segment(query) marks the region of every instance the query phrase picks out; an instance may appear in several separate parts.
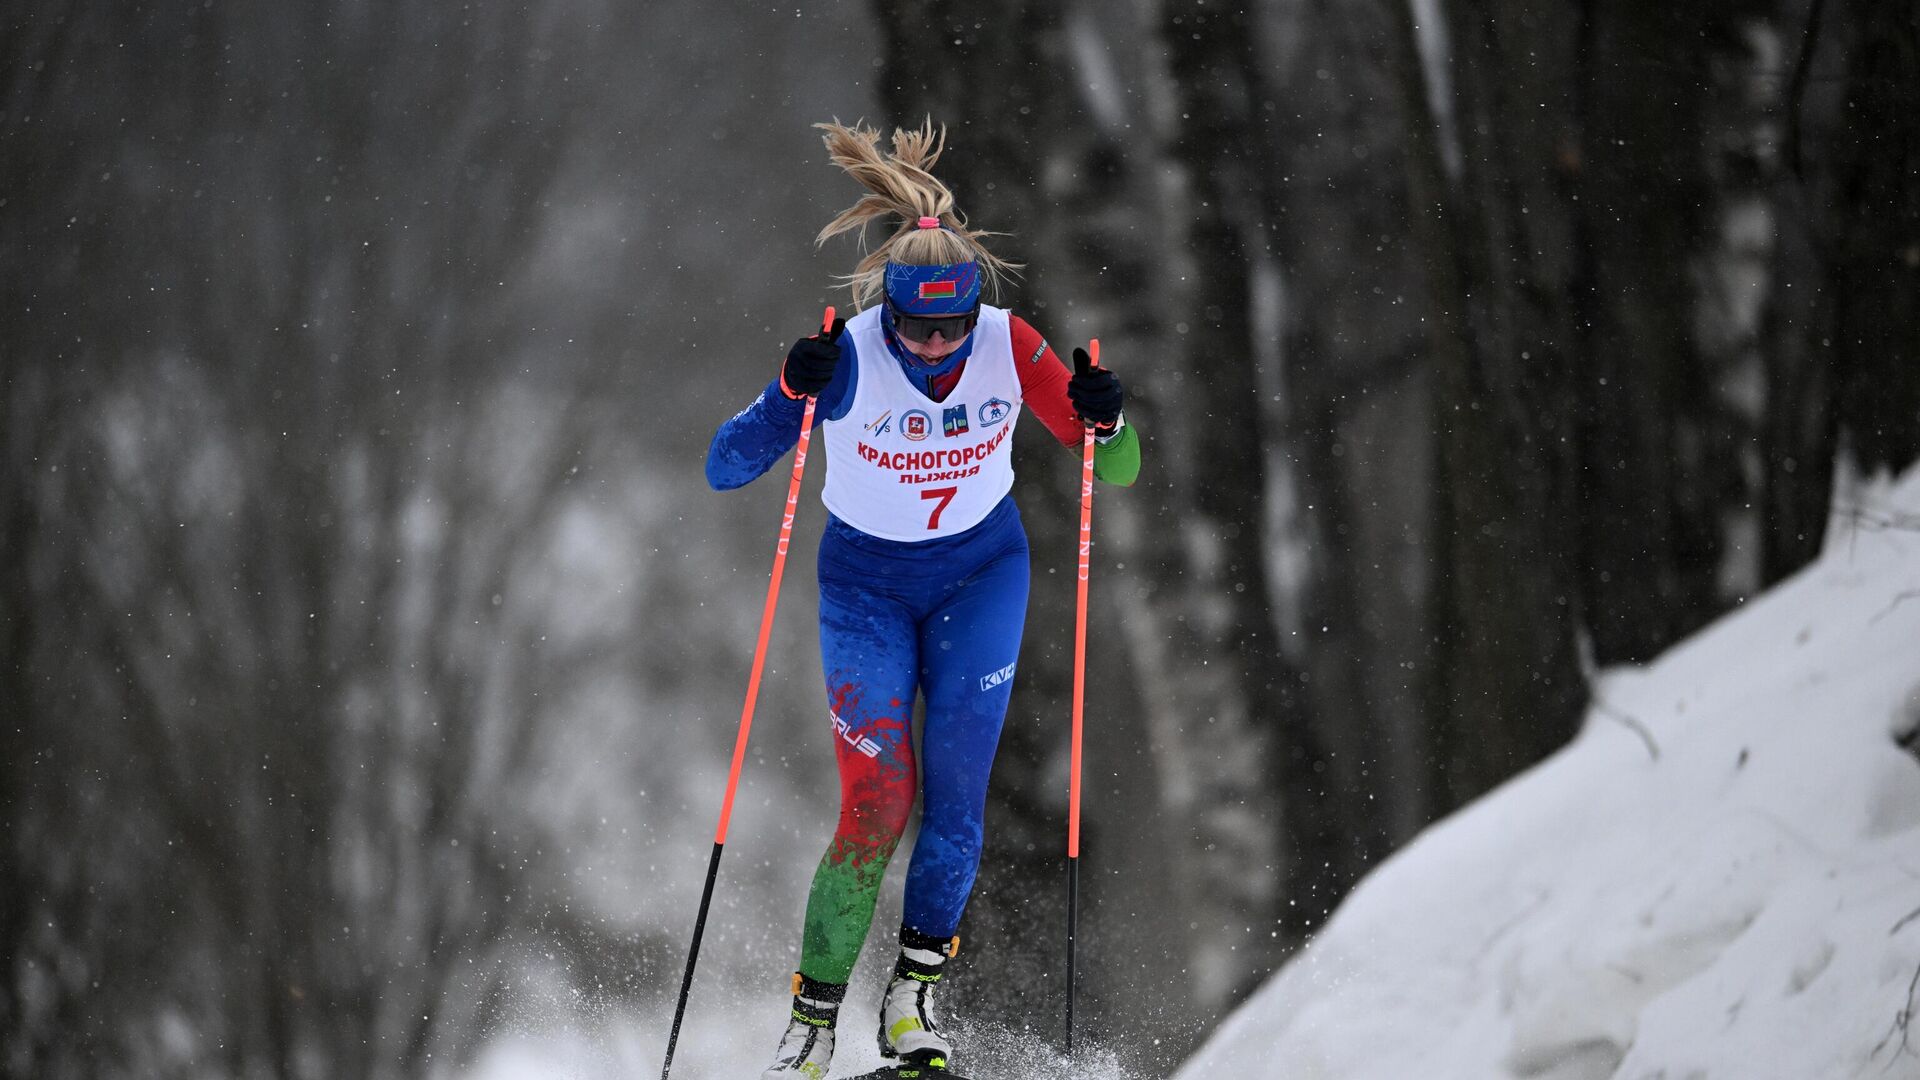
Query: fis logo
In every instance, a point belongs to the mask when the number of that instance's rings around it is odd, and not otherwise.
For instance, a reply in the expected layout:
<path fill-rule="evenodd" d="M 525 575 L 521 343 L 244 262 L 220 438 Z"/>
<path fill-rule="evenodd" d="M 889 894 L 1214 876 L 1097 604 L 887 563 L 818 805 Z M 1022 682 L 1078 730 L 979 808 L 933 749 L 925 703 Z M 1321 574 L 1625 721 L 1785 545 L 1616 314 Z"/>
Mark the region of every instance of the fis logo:
<path fill-rule="evenodd" d="M 980 689 L 984 691 L 989 690 L 1006 682 L 1012 678 L 1017 664 L 1010 664 L 1005 667 L 982 677 L 980 681 Z"/>
<path fill-rule="evenodd" d="M 870 435 L 876 436 L 884 434 L 891 429 L 891 410 L 888 410 L 867 425 L 866 429 Z"/>
<path fill-rule="evenodd" d="M 931 420 L 928 414 L 920 410 L 911 410 L 900 416 L 900 426 L 901 434 L 911 441 L 923 441 L 931 435 Z"/>
<path fill-rule="evenodd" d="M 990 427 L 1002 421 L 1008 414 L 1011 408 L 1010 404 L 998 398 L 991 398 L 979 408 L 979 418 L 983 427 Z"/>
<path fill-rule="evenodd" d="M 833 725 L 837 733 L 848 745 L 868 758 L 877 758 L 881 751 L 880 745 L 867 737 L 853 732 L 850 726 L 835 713 L 830 713 Z"/>
<path fill-rule="evenodd" d="M 967 408 L 965 404 L 961 404 L 943 409 L 943 430 L 946 437 L 953 437 L 970 431 L 967 416 Z"/>

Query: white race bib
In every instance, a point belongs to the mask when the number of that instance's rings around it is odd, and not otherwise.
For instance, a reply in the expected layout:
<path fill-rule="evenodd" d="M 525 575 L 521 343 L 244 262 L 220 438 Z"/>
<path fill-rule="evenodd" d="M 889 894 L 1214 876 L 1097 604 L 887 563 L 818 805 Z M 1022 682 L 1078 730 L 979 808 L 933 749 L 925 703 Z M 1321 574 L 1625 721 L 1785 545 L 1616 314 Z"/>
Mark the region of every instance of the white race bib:
<path fill-rule="evenodd" d="M 1011 348 L 1008 311 L 983 304 L 961 379 L 944 402 L 934 402 L 913 386 L 886 345 L 877 305 L 852 319 L 843 331 L 853 341 L 858 363 L 853 401 L 842 420 L 822 422 L 828 470 L 822 500 L 833 514 L 864 533 L 891 540 L 912 541 L 955 535 L 981 522 L 1012 487 L 1011 438 L 1023 398 Z"/>

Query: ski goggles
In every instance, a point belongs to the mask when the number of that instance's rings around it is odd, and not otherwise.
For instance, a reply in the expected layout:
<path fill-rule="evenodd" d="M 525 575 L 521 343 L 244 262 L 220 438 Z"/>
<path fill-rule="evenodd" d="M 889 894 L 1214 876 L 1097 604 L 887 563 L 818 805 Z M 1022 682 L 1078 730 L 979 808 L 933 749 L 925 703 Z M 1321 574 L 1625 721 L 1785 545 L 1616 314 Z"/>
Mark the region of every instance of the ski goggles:
<path fill-rule="evenodd" d="M 955 342 L 969 334 L 978 322 L 979 310 L 977 306 L 971 311 L 953 315 L 927 316 L 907 314 L 889 299 L 887 309 L 893 329 L 902 338 L 920 344 L 929 342 L 936 332 L 942 334 L 947 342 Z"/>

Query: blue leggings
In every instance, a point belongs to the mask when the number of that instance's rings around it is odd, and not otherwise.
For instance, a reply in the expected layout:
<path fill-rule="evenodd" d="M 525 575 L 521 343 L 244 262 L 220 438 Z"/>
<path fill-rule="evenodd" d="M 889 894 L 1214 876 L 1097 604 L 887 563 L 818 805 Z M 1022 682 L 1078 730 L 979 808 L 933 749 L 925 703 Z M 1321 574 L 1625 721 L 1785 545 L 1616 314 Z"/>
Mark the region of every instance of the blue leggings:
<path fill-rule="evenodd" d="M 1008 705 L 1029 590 L 1029 550 L 1018 512 L 1009 496 L 977 526 L 953 537 L 910 543 L 874 538 L 831 518 L 818 554 L 821 647 L 842 792 L 840 821 L 810 891 L 800 971 L 811 979 L 845 983 L 869 929 L 881 879 L 907 823 L 917 791 L 911 721 L 916 691 L 926 699 L 919 774 L 924 816 L 905 886 L 904 925 L 942 939 L 954 935 L 975 880 L 981 850 L 987 782 Z"/>

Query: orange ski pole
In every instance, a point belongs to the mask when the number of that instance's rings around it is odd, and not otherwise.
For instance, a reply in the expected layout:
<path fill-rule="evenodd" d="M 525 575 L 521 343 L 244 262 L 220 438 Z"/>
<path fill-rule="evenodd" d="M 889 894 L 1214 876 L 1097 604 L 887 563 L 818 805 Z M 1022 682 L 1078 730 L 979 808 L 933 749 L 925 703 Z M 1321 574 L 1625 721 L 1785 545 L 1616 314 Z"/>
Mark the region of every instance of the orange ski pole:
<path fill-rule="evenodd" d="M 708 870 L 661 1073 L 662 1080 L 667 1080 L 689 997 L 693 977 L 743 765 L 766 656 L 807 457 L 817 399 L 810 395 L 806 400 L 774 562 L 763 609 L 749 681 Z M 823 313 L 822 334 L 830 333 L 836 310 L 828 305 Z"/>
<path fill-rule="evenodd" d="M 1085 670 L 1085 654 L 1089 581 L 1095 446 L 1093 429 L 1089 424 L 1083 434 L 1081 487 L 1070 765 L 1070 798 L 1068 844 L 1067 1015 L 1066 1026 L 1066 1053 L 1072 1056 L 1076 963 L 1077 908 Z M 1088 350 L 1093 367 L 1098 369 L 1100 352 L 1098 339 L 1091 339 Z"/>

